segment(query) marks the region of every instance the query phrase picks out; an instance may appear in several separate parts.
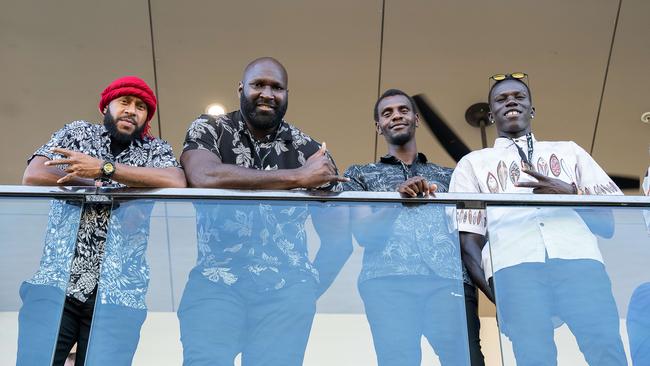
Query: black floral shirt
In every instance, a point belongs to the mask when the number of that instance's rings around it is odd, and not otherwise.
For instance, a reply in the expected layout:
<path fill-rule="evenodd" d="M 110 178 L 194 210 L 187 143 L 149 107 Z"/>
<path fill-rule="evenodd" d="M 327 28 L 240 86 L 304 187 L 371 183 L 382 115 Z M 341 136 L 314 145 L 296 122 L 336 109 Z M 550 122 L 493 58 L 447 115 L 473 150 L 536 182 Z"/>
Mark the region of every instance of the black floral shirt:
<path fill-rule="evenodd" d="M 53 201 L 48 226 L 45 246 L 39 270 L 29 281 L 34 284 L 58 286 L 69 296 L 85 302 L 98 284 L 100 275 L 100 266 L 104 260 L 108 265 L 102 267 L 102 282 L 101 297 L 102 303 L 111 303 L 144 309 L 144 297 L 147 288 L 149 269 L 144 256 L 148 238 L 148 212 L 144 212 L 144 221 L 138 226 L 139 234 L 129 232 L 128 243 L 120 228 L 119 217 L 111 218 L 111 205 L 88 203 L 83 205 L 74 248 L 65 248 L 70 242 L 68 238 L 71 219 L 79 221 L 79 214 L 74 215 L 75 207 L 62 201 Z M 173 154 L 171 146 L 165 141 L 155 138 L 136 139 L 116 157 L 111 153 L 109 132 L 103 126 L 82 121 L 75 121 L 53 134 L 49 142 L 38 149 L 31 157 L 42 156 L 52 159 L 63 158 L 58 154 L 52 153 L 51 149 L 57 147 L 80 152 L 101 159 L 133 166 L 162 168 L 173 167 L 180 167 Z M 113 181 L 109 186 L 118 187 L 125 186 Z M 113 230 L 107 244 L 107 234 L 109 227 Z M 111 252 L 111 258 L 104 258 L 104 252 Z"/>
<path fill-rule="evenodd" d="M 198 262 L 195 270 L 211 281 L 232 285 L 244 278 L 251 281 L 262 291 L 279 289 L 293 283 L 318 279 L 318 272 L 308 258 L 306 233 L 304 225 L 309 213 L 307 204 L 249 201 L 223 202 L 195 202 L 197 217 Z M 184 145 L 184 151 L 199 149 L 211 151 L 224 163 L 259 170 L 294 169 L 303 166 L 309 157 L 320 149 L 320 144 L 284 120 L 275 132 L 261 140 L 255 139 L 246 126 L 239 111 L 220 116 L 201 115 L 189 126 Z M 330 191 L 341 191 L 341 184 L 328 184 L 318 189 Z"/>
<path fill-rule="evenodd" d="M 465 282 L 470 283 L 469 277 L 461 263 L 458 233 L 455 229 L 455 213 L 449 212 L 449 208 L 431 204 L 401 205 L 395 208 L 399 213 L 386 236 L 386 241 L 378 245 L 370 243 L 359 243 L 365 246 L 362 271 L 359 278 L 360 282 L 378 277 L 400 275 L 428 275 L 435 274 L 445 278 L 458 279 L 463 278 Z M 453 169 L 443 167 L 427 162 L 426 155 L 419 153 L 415 162 L 409 166 L 391 155 L 383 156 L 379 162 L 365 165 L 351 165 L 344 174 L 351 181 L 344 183 L 344 191 L 371 191 L 380 192 L 395 191 L 401 183 L 414 176 L 423 176 L 429 184 L 436 183 L 438 192 L 447 192 Z"/>

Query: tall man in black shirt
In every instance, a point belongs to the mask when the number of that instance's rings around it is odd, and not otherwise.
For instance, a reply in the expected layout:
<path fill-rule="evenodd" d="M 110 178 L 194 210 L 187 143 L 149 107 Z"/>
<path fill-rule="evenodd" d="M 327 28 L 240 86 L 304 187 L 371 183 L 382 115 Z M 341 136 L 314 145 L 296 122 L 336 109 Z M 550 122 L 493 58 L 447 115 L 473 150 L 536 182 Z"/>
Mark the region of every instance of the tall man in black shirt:
<path fill-rule="evenodd" d="M 462 267 L 457 232 L 452 229 L 454 217 L 450 217 L 443 206 L 426 204 L 417 206 L 383 207 L 378 205 L 356 208 L 352 212 L 355 236 L 364 249 L 363 267 L 359 279 L 359 287 L 371 328 L 379 365 L 420 365 L 421 358 L 420 341 L 422 334 L 426 337 L 444 365 L 467 365 L 467 336 L 463 326 L 467 317 L 469 334 L 471 365 L 484 365 L 483 356 L 480 349 L 477 292 Z M 447 191 L 452 170 L 427 162 L 425 155 L 417 151 L 415 133 L 419 120 L 413 100 L 405 92 L 390 88 L 376 102 L 374 112 L 377 132 L 385 138 L 389 152 L 376 163 L 351 166 L 344 174 L 351 180 L 344 184 L 344 189 L 352 191 L 397 191 L 406 197 L 426 196 Z M 463 289 L 465 293 L 465 314 L 462 297 Z"/>
<path fill-rule="evenodd" d="M 222 202 L 195 203 L 197 217 L 198 263 L 190 274 L 178 312 L 180 323 L 185 365 L 231 365 L 236 355 L 242 353 L 242 365 L 301 365 L 315 310 L 315 301 L 330 284 L 351 252 L 351 237 L 345 234 L 346 212 L 341 213 L 337 219 L 319 217 L 318 213 L 333 214 L 334 210 L 311 210 L 306 204 L 277 202 L 272 204 L 258 201 Z M 188 129 L 181 159 L 190 186 L 208 188 L 273 189 L 317 189 L 327 191 L 340 190 L 340 182 L 347 180 L 339 176 L 336 167 L 325 147 L 283 120 L 288 100 L 288 79 L 286 69 L 274 58 L 266 57 L 254 60 L 246 67 L 239 86 L 240 110 L 218 116 L 201 115 Z M 321 239 L 321 246 L 313 263 L 308 259 L 304 223 L 309 213 Z"/>

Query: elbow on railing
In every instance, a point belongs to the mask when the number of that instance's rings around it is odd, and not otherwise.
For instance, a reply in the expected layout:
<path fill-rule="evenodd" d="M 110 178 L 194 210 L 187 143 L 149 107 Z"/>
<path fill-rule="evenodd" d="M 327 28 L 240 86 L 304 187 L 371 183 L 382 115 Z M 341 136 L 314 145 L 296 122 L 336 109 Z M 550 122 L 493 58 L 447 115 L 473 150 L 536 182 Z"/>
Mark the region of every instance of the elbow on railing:
<path fill-rule="evenodd" d="M 194 188 L 219 188 L 209 184 L 209 180 L 207 176 L 203 174 L 186 174 L 186 183 L 187 187 Z"/>
<path fill-rule="evenodd" d="M 188 186 L 188 182 L 184 174 L 182 174 L 178 177 L 173 178 L 175 179 L 171 179 L 167 187 L 170 188 L 187 188 Z"/>
<path fill-rule="evenodd" d="M 32 186 L 36 186 L 45 185 L 43 179 L 38 174 L 34 174 L 28 167 L 23 174 L 21 185 L 25 185 Z"/>

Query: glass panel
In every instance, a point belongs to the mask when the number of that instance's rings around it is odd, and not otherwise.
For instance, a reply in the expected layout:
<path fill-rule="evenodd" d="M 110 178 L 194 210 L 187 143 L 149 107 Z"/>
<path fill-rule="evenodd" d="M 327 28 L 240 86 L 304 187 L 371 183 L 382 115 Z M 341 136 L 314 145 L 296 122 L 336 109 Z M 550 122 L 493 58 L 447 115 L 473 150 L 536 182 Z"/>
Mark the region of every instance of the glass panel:
<path fill-rule="evenodd" d="M 500 207 L 492 206 L 487 208 L 489 245 L 484 262 L 493 281 L 496 298 L 504 365 L 629 365 L 650 365 L 650 253 L 650 235 L 647 210 L 632 208 L 578 207 Z"/>
<path fill-rule="evenodd" d="M 87 361 L 94 365 L 115 364 L 116 354 L 125 363 L 175 365 L 186 361 L 222 364 L 244 363 L 278 365 L 301 365 L 321 365 L 348 364 L 371 365 L 377 363 L 376 351 L 390 364 L 403 365 L 421 358 L 424 365 L 469 365 L 463 279 L 453 206 L 427 204 L 314 202 L 231 200 L 164 201 L 134 200 L 114 204 L 99 288 Z"/>
<path fill-rule="evenodd" d="M 51 364 L 57 338 L 71 261 L 73 257 L 82 204 L 74 200 L 52 200 L 44 198 L 0 198 L 0 231 L 1 245 L 0 268 L 2 272 L 0 283 L 0 334 L 0 365 L 46 365 Z"/>

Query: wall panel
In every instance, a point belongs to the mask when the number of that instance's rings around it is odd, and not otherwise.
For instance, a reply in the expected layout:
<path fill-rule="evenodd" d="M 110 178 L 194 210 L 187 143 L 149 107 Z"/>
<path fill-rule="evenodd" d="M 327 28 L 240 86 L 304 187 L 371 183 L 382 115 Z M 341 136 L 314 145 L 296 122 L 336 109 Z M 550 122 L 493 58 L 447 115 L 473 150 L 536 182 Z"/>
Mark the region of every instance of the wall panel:
<path fill-rule="evenodd" d="M 122 0 L 107 2 L 84 1 L 48 2 L 29 0 L 4 1 L 0 6 L 0 78 L 3 86 L 0 90 L 0 120 L 4 129 L 0 137 L 0 155 L 4 157 L 0 184 L 20 184 L 27 158 L 57 130 L 65 124 L 78 119 L 85 119 L 91 122 L 100 122 L 102 118 L 97 109 L 100 93 L 112 80 L 120 76 L 132 74 L 139 75 L 153 87 L 153 74 L 147 2 Z"/>
<path fill-rule="evenodd" d="M 640 118 L 643 113 L 650 110 L 650 25 L 647 20 L 647 16 L 650 12 L 650 2 L 642 0 L 625 0 L 622 5 L 619 23 L 615 40 L 607 83 L 603 99 L 603 105 L 595 141 L 594 156 L 608 172 L 632 176 L 643 175 L 650 163 L 650 124 L 643 124 Z M 636 190 L 631 194 L 639 194 Z"/>
<path fill-rule="evenodd" d="M 285 118 L 318 140 L 326 142 L 341 170 L 353 162 L 371 160 L 373 156 L 374 136 L 371 113 L 377 89 L 380 21 L 381 2 L 369 0 L 351 2 L 338 0 L 326 2 L 315 1 L 293 2 L 244 1 L 227 3 L 207 1 L 188 1 L 181 8 L 174 2 L 156 2 L 152 4 L 160 97 L 163 137 L 169 140 L 179 152 L 187 127 L 210 103 L 217 102 L 224 104 L 229 112 L 238 108 L 237 85 L 245 65 L 256 57 L 273 55 L 284 64 L 289 74 L 289 108 Z"/>
<path fill-rule="evenodd" d="M 479 130 L 467 124 L 464 119 L 465 110 L 474 103 L 487 100 L 489 76 L 498 73 L 521 71 L 529 73 L 537 115 L 533 125 L 536 136 L 541 139 L 573 140 L 589 150 L 618 2 L 609 0 L 589 1 L 519 1 L 501 0 L 485 2 L 479 1 L 429 1 L 413 0 L 405 1 L 387 0 L 383 58 L 382 89 L 393 87 L 401 88 L 410 93 L 425 93 L 454 129 L 473 150 L 481 147 Z M 424 128 L 419 128 L 419 148 L 429 154 L 431 159 L 453 167 L 453 162 Z M 494 143 L 495 127 L 490 127 L 488 135 L 488 147 Z"/>

